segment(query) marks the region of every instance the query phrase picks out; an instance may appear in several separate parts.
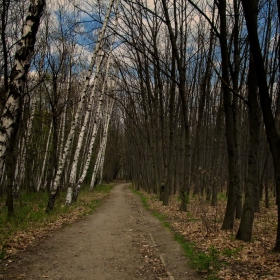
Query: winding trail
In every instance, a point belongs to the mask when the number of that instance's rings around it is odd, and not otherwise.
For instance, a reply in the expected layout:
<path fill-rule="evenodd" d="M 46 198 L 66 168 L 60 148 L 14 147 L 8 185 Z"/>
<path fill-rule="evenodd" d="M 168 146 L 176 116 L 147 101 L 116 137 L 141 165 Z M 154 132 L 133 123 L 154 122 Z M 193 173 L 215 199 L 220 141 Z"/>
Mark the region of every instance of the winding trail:
<path fill-rule="evenodd" d="M 108 200 L 93 214 L 53 234 L 47 239 L 40 242 L 36 247 L 24 252 L 20 252 L 6 268 L 9 273 L 5 273 L 2 279 L 61 279 L 66 280 L 70 279 L 117 280 L 142 279 L 175 279 L 190 280 L 199 279 L 199 276 L 188 267 L 187 261 L 181 248 L 174 239 L 172 233 L 162 225 L 160 221 L 148 211 L 144 209 L 139 198 L 128 189 L 128 184 L 119 184 L 114 187 Z"/>

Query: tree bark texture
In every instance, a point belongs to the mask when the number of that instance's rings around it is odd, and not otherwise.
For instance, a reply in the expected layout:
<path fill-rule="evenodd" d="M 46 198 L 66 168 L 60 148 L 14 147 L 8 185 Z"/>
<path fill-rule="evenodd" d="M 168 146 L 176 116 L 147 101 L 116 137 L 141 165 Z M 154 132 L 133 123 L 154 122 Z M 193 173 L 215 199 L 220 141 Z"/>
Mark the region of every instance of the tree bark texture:
<path fill-rule="evenodd" d="M 31 0 L 28 14 L 24 22 L 21 39 L 19 40 L 17 49 L 15 55 L 15 60 L 10 77 L 10 83 L 7 95 L 8 97 L 1 115 L 0 122 L 0 176 L 2 176 L 8 147 L 11 142 L 10 140 L 16 125 L 20 108 L 21 100 L 23 98 L 26 79 L 27 74 L 34 51 L 34 46 L 36 41 L 36 37 L 45 4 L 45 0 Z"/>
<path fill-rule="evenodd" d="M 81 113 L 83 105 L 86 99 L 86 95 L 90 87 L 90 80 L 92 73 L 93 68 L 95 64 L 97 56 L 101 47 L 107 25 L 108 24 L 111 12 L 115 0 L 110 0 L 104 22 L 99 34 L 97 43 L 96 44 L 95 49 L 92 55 L 91 60 L 85 79 L 82 92 L 79 100 L 78 107 L 76 111 L 74 119 L 72 122 L 70 130 L 64 147 L 64 151 L 61 159 L 59 162 L 58 168 L 55 177 L 54 181 L 50 189 L 49 199 L 48 204 L 46 209 L 47 213 L 53 209 L 55 203 L 55 199 L 60 182 L 63 171 L 67 158 L 70 153 L 70 147 L 74 137 L 75 130 L 79 122 L 81 117 Z"/>

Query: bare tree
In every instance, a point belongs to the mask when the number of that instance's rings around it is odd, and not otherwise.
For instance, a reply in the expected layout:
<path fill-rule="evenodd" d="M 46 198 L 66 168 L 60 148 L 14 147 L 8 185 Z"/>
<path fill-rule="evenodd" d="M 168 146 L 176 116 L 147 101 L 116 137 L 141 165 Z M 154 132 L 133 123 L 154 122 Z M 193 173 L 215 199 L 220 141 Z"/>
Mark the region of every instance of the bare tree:
<path fill-rule="evenodd" d="M 44 0 L 32 1 L 30 3 L 28 14 L 24 22 L 21 39 L 18 43 L 18 47 L 15 56 L 14 66 L 11 71 L 10 78 L 10 82 L 7 94 L 8 97 L 6 101 L 1 115 L 0 124 L 1 129 L 0 136 L 0 176 L 3 176 L 3 170 L 8 149 L 11 156 L 15 145 L 15 139 L 17 134 L 19 122 L 20 113 L 26 80 L 27 74 L 34 51 L 34 47 L 36 40 L 36 36 L 45 4 Z M 12 195 L 12 182 L 9 182 L 9 188 L 10 190 L 8 194 L 7 204 L 9 213 L 13 214 Z M 12 178 L 11 174 L 9 177 Z"/>

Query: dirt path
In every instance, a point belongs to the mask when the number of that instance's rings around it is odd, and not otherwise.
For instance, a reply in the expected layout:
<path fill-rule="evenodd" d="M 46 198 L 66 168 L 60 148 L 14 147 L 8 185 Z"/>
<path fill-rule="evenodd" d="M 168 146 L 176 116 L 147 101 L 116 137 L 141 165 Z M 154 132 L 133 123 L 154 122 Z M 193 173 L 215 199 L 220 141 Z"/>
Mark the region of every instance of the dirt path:
<path fill-rule="evenodd" d="M 118 280 L 139 279 L 182 279 L 186 280 L 199 279 L 199 277 L 187 267 L 187 261 L 179 245 L 175 242 L 172 234 L 159 221 L 143 208 L 140 199 L 127 188 L 128 184 L 121 184 L 114 187 L 110 197 L 95 213 L 80 221 L 60 231 L 55 233 L 31 250 L 17 254 L 10 262 L 1 265 L 2 279 L 61 279 L 65 280 L 70 279 Z"/>

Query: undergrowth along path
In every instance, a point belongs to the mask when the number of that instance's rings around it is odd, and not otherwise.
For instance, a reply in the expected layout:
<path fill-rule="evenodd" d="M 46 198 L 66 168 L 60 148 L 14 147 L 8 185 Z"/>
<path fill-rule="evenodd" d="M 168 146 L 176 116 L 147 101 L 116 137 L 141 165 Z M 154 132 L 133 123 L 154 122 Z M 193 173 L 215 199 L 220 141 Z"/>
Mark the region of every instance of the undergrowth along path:
<path fill-rule="evenodd" d="M 21 252 L 1 264 L 1 279 L 64 279 L 92 279 L 96 280 L 117 279 L 177 279 L 188 280 L 199 279 L 195 272 L 188 267 L 187 260 L 181 247 L 174 239 L 173 235 L 168 229 L 163 227 L 162 223 L 144 208 L 139 198 L 128 189 L 129 184 L 119 184 L 113 188 L 110 198 L 94 213 L 68 227 L 54 233 L 35 247 L 31 248 L 27 251 Z"/>
<path fill-rule="evenodd" d="M 255 213 L 253 237 L 252 242 L 246 242 L 234 239 L 239 225 L 238 220 L 235 220 L 234 230 L 226 231 L 221 229 L 226 206 L 226 201 L 224 193 L 218 194 L 218 204 L 214 207 L 202 198 L 197 196 L 192 198 L 188 204 L 188 212 L 184 212 L 178 211 L 181 202 L 176 195 L 169 197 L 169 206 L 163 206 L 156 195 L 147 193 L 143 191 L 137 191 L 141 198 L 144 205 L 159 219 L 174 232 L 176 240 L 181 244 L 187 255 L 190 260 L 190 265 L 200 273 L 202 277 L 211 280 L 219 279 L 228 280 L 280 280 L 280 255 L 272 251 L 274 244 L 274 238 L 277 222 L 277 205 L 272 206 L 268 209 L 265 208 L 265 201 L 260 202 L 261 212 Z"/>
<path fill-rule="evenodd" d="M 25 250 L 26 248 L 34 245 L 38 239 L 46 237 L 49 233 L 57 230 L 70 224 L 84 216 L 91 214 L 101 205 L 104 200 L 110 196 L 112 185 L 99 185 L 91 192 L 85 189 L 80 192 L 79 199 L 78 201 L 69 207 L 65 207 L 65 195 L 67 194 L 62 192 L 57 200 L 55 207 L 51 213 L 46 214 L 45 207 L 48 201 L 48 194 L 44 192 L 29 193 L 25 192 L 21 193 L 20 198 L 14 201 L 15 211 L 15 215 L 11 217 L 7 217 L 6 199 L 2 197 L 0 199 L 0 266 L 3 259 L 9 259 L 11 255 L 15 254 L 16 252 Z"/>

